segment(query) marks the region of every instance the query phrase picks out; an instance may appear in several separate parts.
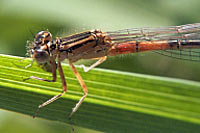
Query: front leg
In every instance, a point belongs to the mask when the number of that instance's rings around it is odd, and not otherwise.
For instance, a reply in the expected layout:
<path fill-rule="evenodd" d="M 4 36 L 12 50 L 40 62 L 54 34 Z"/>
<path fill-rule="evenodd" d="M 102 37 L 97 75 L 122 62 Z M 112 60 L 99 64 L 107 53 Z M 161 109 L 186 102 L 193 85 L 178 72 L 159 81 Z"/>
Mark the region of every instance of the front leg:
<path fill-rule="evenodd" d="M 65 93 L 67 90 L 67 85 L 65 79 L 65 78 L 61 64 L 60 57 L 58 54 L 58 68 L 62 84 L 63 89 L 61 93 L 53 97 L 37 107 L 39 108 L 36 110 L 34 115 L 33 118 L 35 118 L 35 117 L 41 108 L 51 103 L 59 98 L 64 94 L 65 94 Z M 44 79 L 43 81 L 45 81 Z M 54 73 L 53 74 L 54 76 Z"/>
<path fill-rule="evenodd" d="M 34 79 L 43 81 L 52 82 L 56 82 L 57 77 L 56 72 L 56 63 L 54 58 L 52 56 L 51 61 L 52 71 L 52 75 L 53 79 L 51 80 L 40 78 L 35 76 L 31 76 L 28 78 L 22 80 L 24 81 L 31 79 Z"/>
<path fill-rule="evenodd" d="M 13 64 L 19 68 L 28 69 L 26 68 L 32 67 L 32 66 L 34 62 L 34 60 L 32 60 L 32 62 L 28 65 L 24 67 L 18 65 L 13 62 L 11 63 Z M 20 60 L 18 61 L 21 62 L 27 58 L 28 57 L 25 57 Z"/>

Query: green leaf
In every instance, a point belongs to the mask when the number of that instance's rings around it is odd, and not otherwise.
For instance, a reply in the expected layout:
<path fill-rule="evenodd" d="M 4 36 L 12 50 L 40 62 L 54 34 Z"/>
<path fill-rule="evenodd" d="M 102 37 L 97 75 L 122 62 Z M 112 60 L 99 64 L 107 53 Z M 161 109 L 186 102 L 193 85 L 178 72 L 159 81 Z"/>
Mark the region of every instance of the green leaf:
<path fill-rule="evenodd" d="M 145 75 L 107 70 L 99 69 L 95 69 L 85 74 L 78 66 L 78 70 L 82 76 L 89 90 L 88 96 L 79 109 L 72 118 L 72 121 L 75 125 L 105 132 L 135 132 L 139 133 L 144 132 L 152 133 L 159 132 L 165 133 L 178 132 L 176 133 L 200 132 L 200 83 L 198 82 L 176 79 Z M 31 63 L 31 59 L 27 59 L 20 62 L 21 57 L 16 57 L 4 55 L 0 55 L 0 108 L 25 114 L 32 116 L 37 108 L 38 105 L 42 103 L 61 92 L 62 85 L 58 75 L 58 81 L 54 83 L 45 82 L 31 79 L 24 82 L 23 79 L 27 78 L 30 76 L 37 76 L 43 78 L 51 79 L 51 73 L 45 72 L 35 64 L 31 68 L 25 69 L 16 66 L 15 64 L 23 67 Z M 63 67 L 68 85 L 68 90 L 66 94 L 56 101 L 43 108 L 39 113 L 38 116 L 46 119 L 69 123 L 68 117 L 72 109 L 81 97 L 83 94 L 82 90 L 79 84 L 68 65 L 63 64 Z"/>

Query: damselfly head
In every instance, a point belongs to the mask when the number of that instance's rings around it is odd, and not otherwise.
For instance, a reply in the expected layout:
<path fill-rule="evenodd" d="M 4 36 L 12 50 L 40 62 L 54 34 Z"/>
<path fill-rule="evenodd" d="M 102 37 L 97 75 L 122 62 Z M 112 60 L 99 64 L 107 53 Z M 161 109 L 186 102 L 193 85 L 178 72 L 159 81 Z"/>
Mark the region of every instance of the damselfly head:
<path fill-rule="evenodd" d="M 46 31 L 41 31 L 37 33 L 34 39 L 34 43 L 38 46 L 42 46 L 46 44 L 47 44 L 52 41 L 52 36 L 50 32 Z"/>
<path fill-rule="evenodd" d="M 31 57 L 35 59 L 37 63 L 42 64 L 40 63 L 45 63 L 49 61 L 50 53 L 49 48 L 51 44 L 52 38 L 52 36 L 50 32 L 46 31 L 41 31 L 36 34 L 33 42 L 27 42 L 28 44 L 28 53 L 29 53 Z"/>

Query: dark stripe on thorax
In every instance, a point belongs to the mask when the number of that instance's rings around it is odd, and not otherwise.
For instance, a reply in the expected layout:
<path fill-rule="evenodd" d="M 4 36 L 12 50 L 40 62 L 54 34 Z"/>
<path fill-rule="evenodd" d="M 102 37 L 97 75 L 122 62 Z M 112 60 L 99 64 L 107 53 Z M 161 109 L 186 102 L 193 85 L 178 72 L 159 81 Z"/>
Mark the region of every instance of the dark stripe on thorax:
<path fill-rule="evenodd" d="M 84 39 L 88 38 L 91 34 L 91 32 L 85 32 L 87 33 L 82 33 L 77 35 L 69 36 L 71 37 L 61 38 L 60 41 L 61 41 L 61 45 L 65 45 L 77 42 Z"/>
<path fill-rule="evenodd" d="M 64 51 L 72 53 L 73 51 L 85 45 L 86 45 L 91 42 L 95 41 L 96 44 L 96 40 L 88 40 L 81 43 L 78 43 L 75 45 L 67 49 L 62 49 L 64 50 L 60 49 L 61 53 L 62 52 Z"/>

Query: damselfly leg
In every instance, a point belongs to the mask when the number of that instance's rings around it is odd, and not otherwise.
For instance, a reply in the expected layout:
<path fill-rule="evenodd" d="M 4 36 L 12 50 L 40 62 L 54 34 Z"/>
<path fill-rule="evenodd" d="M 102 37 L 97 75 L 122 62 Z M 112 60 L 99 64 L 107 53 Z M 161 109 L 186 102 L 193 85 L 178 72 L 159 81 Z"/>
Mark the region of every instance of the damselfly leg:
<path fill-rule="evenodd" d="M 56 63 L 54 58 L 52 57 L 51 56 L 51 61 L 52 71 L 52 75 L 53 79 L 51 80 L 38 77 L 34 76 L 30 76 L 29 78 L 24 79 L 24 81 L 31 79 L 34 79 L 43 81 L 52 82 L 56 82 L 57 77 L 56 72 L 57 67 L 56 69 Z"/>
<path fill-rule="evenodd" d="M 32 66 L 34 62 L 34 61 L 33 59 L 31 63 L 24 67 L 18 65 L 13 62 L 12 63 L 16 66 L 20 68 L 26 69 L 30 67 L 32 67 Z M 28 58 L 26 57 L 24 58 L 23 58 L 20 60 L 18 61 L 21 62 L 26 59 Z"/>
<path fill-rule="evenodd" d="M 84 72 L 86 72 L 90 71 L 90 70 L 104 62 L 107 58 L 107 56 L 102 57 L 98 58 L 98 61 L 91 65 L 92 66 L 86 67 L 85 65 L 81 65 L 82 69 L 83 67 Z"/>
<path fill-rule="evenodd" d="M 69 61 L 70 67 L 71 67 L 73 71 L 81 86 L 84 92 L 84 94 L 77 104 L 76 105 L 72 110 L 71 115 L 70 113 L 69 119 L 71 119 L 72 115 L 76 112 L 82 103 L 83 101 L 86 97 L 88 93 L 88 90 L 82 78 L 78 72 L 75 67 L 72 63 L 72 61 Z"/>
<path fill-rule="evenodd" d="M 49 104 L 50 103 L 51 103 L 62 96 L 67 90 L 67 86 L 65 78 L 61 64 L 61 62 L 59 56 L 58 54 L 58 68 L 62 84 L 63 88 L 62 92 L 59 94 L 50 99 L 42 104 L 38 106 L 38 108 L 33 116 L 34 119 L 35 117 L 38 113 L 41 108 Z M 53 73 L 53 80 L 55 79 L 56 81 L 56 67 L 55 64 L 52 71 Z M 41 81 L 49 81 L 47 80 L 41 79 L 43 80 Z M 41 80 L 40 78 L 37 80 Z M 36 77 L 35 79 L 37 79 Z"/>

